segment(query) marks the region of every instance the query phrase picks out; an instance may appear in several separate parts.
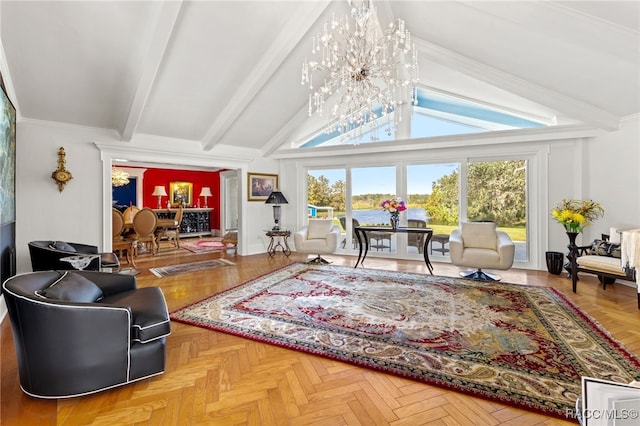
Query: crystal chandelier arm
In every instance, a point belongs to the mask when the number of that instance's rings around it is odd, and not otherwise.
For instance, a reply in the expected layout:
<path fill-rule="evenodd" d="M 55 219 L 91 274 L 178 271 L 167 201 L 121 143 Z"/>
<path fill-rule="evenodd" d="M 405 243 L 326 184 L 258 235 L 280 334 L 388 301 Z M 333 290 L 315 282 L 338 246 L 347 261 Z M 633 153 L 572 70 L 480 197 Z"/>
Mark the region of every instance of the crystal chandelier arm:
<path fill-rule="evenodd" d="M 342 133 L 367 124 L 374 125 L 375 120 L 382 116 L 387 116 L 408 99 L 410 94 L 412 101 L 416 103 L 416 91 L 413 85 L 418 82 L 417 54 L 404 21 L 399 19 L 383 31 L 377 19 L 375 8 L 370 0 L 349 0 L 354 27 L 350 27 L 348 15 L 339 21 L 333 14 L 331 20 L 325 23 L 321 32 L 312 39 L 312 55 L 320 55 L 320 61 L 305 60 L 302 67 L 302 84 L 309 83 L 309 87 L 312 92 L 309 97 L 309 116 L 315 112 L 322 115 L 326 96 L 337 96 L 337 102 L 331 109 L 330 121 L 326 129 L 327 134 L 337 130 Z M 313 84 L 313 73 L 318 71 L 327 74 L 323 84 L 315 91 Z M 402 114 L 394 114 L 394 128 Z"/>

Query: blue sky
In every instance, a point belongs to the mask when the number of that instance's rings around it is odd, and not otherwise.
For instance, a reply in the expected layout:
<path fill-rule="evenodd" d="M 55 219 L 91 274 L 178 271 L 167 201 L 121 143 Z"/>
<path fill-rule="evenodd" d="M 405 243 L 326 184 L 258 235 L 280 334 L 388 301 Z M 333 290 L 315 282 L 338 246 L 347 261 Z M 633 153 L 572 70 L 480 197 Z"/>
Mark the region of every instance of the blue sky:
<path fill-rule="evenodd" d="M 383 167 L 357 168 L 352 168 L 353 190 L 353 195 L 372 193 L 390 193 L 392 194 L 396 192 L 395 181 L 395 166 L 385 166 Z M 448 164 L 418 165 L 408 166 L 408 194 L 418 194 L 431 193 L 433 182 L 457 169 L 457 164 Z M 346 174 L 344 169 L 329 169 L 327 170 L 315 170 L 309 171 L 309 174 L 316 177 L 323 175 L 332 183 L 338 180 L 346 181 Z"/>

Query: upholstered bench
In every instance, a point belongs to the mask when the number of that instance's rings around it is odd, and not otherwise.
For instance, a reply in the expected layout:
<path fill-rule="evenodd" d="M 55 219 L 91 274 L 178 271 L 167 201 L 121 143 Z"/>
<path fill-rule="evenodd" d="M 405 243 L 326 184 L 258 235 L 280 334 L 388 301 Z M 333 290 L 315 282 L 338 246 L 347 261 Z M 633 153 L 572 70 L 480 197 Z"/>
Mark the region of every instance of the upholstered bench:
<path fill-rule="evenodd" d="M 603 286 L 604 291 L 607 285 L 613 283 L 617 279 L 621 279 L 631 281 L 636 281 L 635 269 L 622 264 L 620 244 L 608 243 L 608 235 L 603 234 L 601 240 L 595 240 L 591 246 L 576 246 L 569 257 L 570 263 L 570 272 L 572 280 L 572 287 L 574 294 L 577 290 L 578 272 L 587 273 L 596 275 Z M 638 309 L 640 309 L 640 292 L 638 292 Z"/>

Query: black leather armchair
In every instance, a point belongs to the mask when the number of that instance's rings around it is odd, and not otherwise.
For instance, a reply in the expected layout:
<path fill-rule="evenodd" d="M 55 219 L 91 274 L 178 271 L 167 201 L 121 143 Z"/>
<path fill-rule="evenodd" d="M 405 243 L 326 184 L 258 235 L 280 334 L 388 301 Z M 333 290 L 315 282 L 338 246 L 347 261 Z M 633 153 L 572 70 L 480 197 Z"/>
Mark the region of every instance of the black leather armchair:
<path fill-rule="evenodd" d="M 74 268 L 69 262 L 61 261 L 62 258 L 77 255 L 95 254 L 99 255 L 84 270 L 98 271 L 102 268 L 112 268 L 119 269 L 120 265 L 118 257 L 115 253 L 100 253 L 97 246 L 78 243 L 70 243 L 59 241 L 31 241 L 28 244 L 33 271 L 58 270 L 73 270 Z"/>
<path fill-rule="evenodd" d="M 136 288 L 135 276 L 92 271 L 40 271 L 15 276 L 3 282 L 3 291 L 12 328 L 17 357 L 21 388 L 28 395 L 43 398 L 60 398 L 81 396 L 144 379 L 164 372 L 166 337 L 170 332 L 170 322 L 164 296 L 158 287 Z"/>

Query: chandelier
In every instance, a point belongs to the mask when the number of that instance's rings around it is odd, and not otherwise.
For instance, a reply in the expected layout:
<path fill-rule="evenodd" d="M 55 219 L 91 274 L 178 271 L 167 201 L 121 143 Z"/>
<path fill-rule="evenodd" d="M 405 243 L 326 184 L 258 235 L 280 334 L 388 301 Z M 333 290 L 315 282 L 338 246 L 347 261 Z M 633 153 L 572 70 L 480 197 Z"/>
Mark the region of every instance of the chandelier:
<path fill-rule="evenodd" d="M 386 131 L 391 136 L 391 116 L 393 111 L 393 126 L 395 131 L 402 118 L 398 107 L 410 98 L 413 104 L 417 104 L 417 89 L 418 75 L 417 52 L 403 20 L 398 20 L 383 31 L 379 23 L 372 0 L 348 0 L 351 10 L 351 19 L 347 16 L 339 20 L 333 15 L 331 20 L 325 23 L 322 32 L 312 38 L 312 54 L 318 61 L 304 59 L 302 70 L 302 85 L 308 84 L 312 92 L 309 96 L 309 117 L 314 113 L 323 114 L 326 99 L 335 93 L 338 101 L 331 107 L 329 123 L 325 129 L 326 133 L 339 132 L 343 141 L 364 134 L 365 128 L 375 129 L 379 118 L 386 119 L 388 124 Z M 318 88 L 314 88 L 313 71 L 324 72 L 324 81 Z"/>
<path fill-rule="evenodd" d="M 112 186 L 117 187 L 123 186 L 128 184 L 129 182 L 129 173 L 121 169 L 115 168 L 117 167 L 112 167 Z"/>

